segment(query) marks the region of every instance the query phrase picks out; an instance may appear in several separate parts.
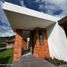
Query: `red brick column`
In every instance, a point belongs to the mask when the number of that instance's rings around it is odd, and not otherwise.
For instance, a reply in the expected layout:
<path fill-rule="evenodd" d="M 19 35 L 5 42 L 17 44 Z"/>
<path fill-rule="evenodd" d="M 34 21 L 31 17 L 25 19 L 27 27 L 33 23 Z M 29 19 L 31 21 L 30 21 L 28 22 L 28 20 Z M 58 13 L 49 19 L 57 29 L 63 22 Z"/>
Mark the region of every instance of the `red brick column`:
<path fill-rule="evenodd" d="M 46 30 L 43 32 L 44 36 L 43 34 L 44 39 L 43 37 L 44 41 L 44 45 L 42 45 L 42 57 L 45 58 L 50 58 L 49 50 L 48 43 L 47 34 Z"/>
<path fill-rule="evenodd" d="M 22 38 L 20 34 L 22 32 L 18 33 L 20 31 L 16 32 L 15 41 L 14 47 L 14 51 L 13 60 L 14 62 L 19 60 L 21 56 L 22 43 Z"/>
<path fill-rule="evenodd" d="M 41 49 L 39 41 L 39 37 L 38 39 L 39 35 L 38 29 L 37 28 L 35 35 L 34 33 L 34 38 L 35 42 L 34 40 L 35 44 L 34 51 L 34 56 L 38 58 L 40 58 L 41 53 Z"/>
<path fill-rule="evenodd" d="M 46 30 L 42 32 L 44 33 L 43 34 L 44 44 L 42 45 L 40 45 L 39 40 L 37 37 L 39 36 L 39 33 L 37 29 L 34 39 L 36 38 L 35 46 L 34 51 L 34 56 L 35 56 L 39 58 L 45 58 L 43 59 L 48 58 L 50 58 L 48 45 L 48 42 Z"/>

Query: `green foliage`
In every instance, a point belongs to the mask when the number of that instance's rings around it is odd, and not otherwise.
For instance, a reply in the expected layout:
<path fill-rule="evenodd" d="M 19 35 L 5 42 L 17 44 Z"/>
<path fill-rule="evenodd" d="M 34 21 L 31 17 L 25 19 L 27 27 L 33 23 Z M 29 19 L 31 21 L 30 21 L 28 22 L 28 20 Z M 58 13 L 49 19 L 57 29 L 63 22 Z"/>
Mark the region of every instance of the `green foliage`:
<path fill-rule="evenodd" d="M 53 64 L 57 66 L 60 65 L 64 64 L 64 61 L 63 60 L 59 60 L 55 58 L 52 59 L 52 58 L 48 59 L 45 59 L 48 61 Z"/>
<path fill-rule="evenodd" d="M 13 48 L 8 49 L 0 50 L 0 64 L 11 64 L 13 59 Z M 1 66 L 4 67 L 9 67 L 9 65 L 5 65 L 7 66 Z"/>

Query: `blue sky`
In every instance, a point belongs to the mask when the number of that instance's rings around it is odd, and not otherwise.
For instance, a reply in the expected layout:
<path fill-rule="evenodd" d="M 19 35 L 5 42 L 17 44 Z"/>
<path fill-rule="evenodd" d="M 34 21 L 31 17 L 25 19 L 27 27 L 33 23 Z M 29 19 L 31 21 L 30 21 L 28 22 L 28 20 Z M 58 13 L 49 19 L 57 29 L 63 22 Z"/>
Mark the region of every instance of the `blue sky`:
<path fill-rule="evenodd" d="M 59 17 L 62 17 L 67 15 L 67 0 L 21 0 L 21 5 L 25 7 L 32 8 L 30 9 L 38 10 L 38 11 L 46 13 L 52 15 Z"/>
<path fill-rule="evenodd" d="M 12 29 L 6 16 L 2 8 L 2 2 L 0 0 L 0 37 L 10 36 L 14 35 L 14 33 Z"/>
<path fill-rule="evenodd" d="M 14 3 L 22 6 L 25 7 L 35 10 L 45 13 L 58 17 L 62 17 L 67 16 L 67 0 L 7 0 L 5 1 L 10 1 Z"/>

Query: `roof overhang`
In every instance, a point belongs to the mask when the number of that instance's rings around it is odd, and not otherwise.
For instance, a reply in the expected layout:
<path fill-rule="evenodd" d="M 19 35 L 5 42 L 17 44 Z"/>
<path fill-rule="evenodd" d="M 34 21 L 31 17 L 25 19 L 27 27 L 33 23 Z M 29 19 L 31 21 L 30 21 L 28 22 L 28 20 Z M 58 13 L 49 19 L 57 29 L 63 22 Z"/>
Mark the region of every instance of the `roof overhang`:
<path fill-rule="evenodd" d="M 59 24 L 63 26 L 67 26 L 67 16 L 66 16 L 57 22 L 59 23 Z"/>
<path fill-rule="evenodd" d="M 53 16 L 42 13 L 37 11 L 33 10 L 23 7 L 16 5 L 6 2 L 5 2 L 3 6 L 3 8 L 9 20 L 11 25 L 12 25 L 13 28 L 26 29 L 33 29 L 37 27 L 45 28 L 57 22 L 58 20 L 59 19 Z"/>

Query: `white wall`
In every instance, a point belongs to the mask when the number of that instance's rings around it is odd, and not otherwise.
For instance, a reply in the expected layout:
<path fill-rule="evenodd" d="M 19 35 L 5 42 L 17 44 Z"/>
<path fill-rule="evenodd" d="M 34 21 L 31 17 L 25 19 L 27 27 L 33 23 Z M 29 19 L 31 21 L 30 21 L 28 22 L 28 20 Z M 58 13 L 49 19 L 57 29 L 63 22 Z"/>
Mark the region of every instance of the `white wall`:
<path fill-rule="evenodd" d="M 48 41 L 50 54 L 50 55 L 53 59 L 54 57 L 58 59 L 67 61 L 67 41 L 65 33 L 62 27 L 57 24 L 59 23 L 57 23 L 53 25 L 48 28 L 47 31 Z"/>

